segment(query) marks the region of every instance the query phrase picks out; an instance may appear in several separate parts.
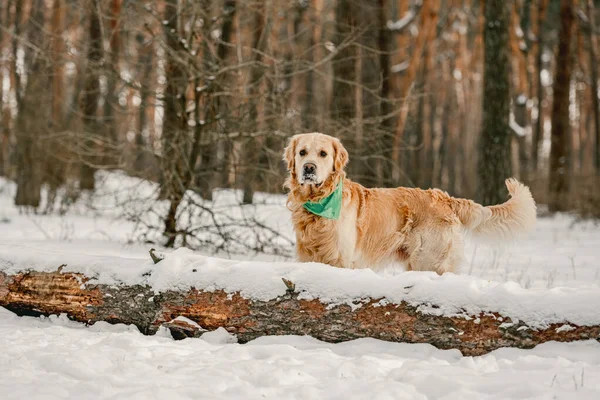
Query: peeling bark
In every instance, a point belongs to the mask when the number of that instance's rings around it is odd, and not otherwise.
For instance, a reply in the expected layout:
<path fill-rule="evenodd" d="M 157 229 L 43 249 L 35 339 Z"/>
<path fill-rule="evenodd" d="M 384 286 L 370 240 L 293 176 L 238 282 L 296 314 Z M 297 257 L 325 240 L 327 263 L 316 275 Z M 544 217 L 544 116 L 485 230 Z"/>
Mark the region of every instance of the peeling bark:
<path fill-rule="evenodd" d="M 440 349 L 457 349 L 467 356 L 481 355 L 502 347 L 530 348 L 547 341 L 565 342 L 600 338 L 600 326 L 577 326 L 572 323 L 570 329 L 556 329 L 564 324 L 554 324 L 545 329 L 533 329 L 522 322 L 514 323 L 496 313 L 488 313 L 466 317 L 450 317 L 425 314 L 418 311 L 418 306 L 403 302 L 399 304 L 384 303 L 377 299 L 364 300 L 358 308 L 347 305 L 328 306 L 317 300 L 302 300 L 295 291 L 292 284 L 285 295 L 268 301 L 263 301 L 244 298 L 238 293 L 229 294 L 221 290 L 210 292 L 192 289 L 186 292 L 170 291 L 157 294 L 148 286 L 141 285 L 125 286 L 94 284 L 90 278 L 78 273 L 61 273 L 60 269 L 55 272 L 28 272 L 9 275 L 0 272 L 0 305 L 20 315 L 45 315 L 65 313 L 73 320 L 89 324 L 99 321 L 136 325 L 143 334 L 153 334 L 162 326 L 167 327 L 176 339 L 199 336 L 206 330 L 212 330 L 222 327 L 238 337 L 239 342 L 244 343 L 265 335 L 309 335 L 326 342 L 340 342 L 367 337 L 394 342 L 429 343 Z M 181 316 L 187 318 L 198 325 L 175 319 Z"/>

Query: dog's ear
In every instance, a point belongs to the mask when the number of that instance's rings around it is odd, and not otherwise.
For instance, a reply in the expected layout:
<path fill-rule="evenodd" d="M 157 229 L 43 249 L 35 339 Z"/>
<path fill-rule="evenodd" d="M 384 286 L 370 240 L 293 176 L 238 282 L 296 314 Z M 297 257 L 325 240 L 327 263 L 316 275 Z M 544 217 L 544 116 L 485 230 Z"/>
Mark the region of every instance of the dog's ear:
<path fill-rule="evenodd" d="M 334 171 L 342 171 L 345 167 L 349 160 L 349 156 L 347 151 L 344 147 L 339 139 L 333 137 L 333 146 L 335 154 L 334 155 Z"/>
<path fill-rule="evenodd" d="M 284 150 L 284 155 L 283 160 L 287 162 L 287 167 L 288 171 L 295 172 L 295 154 L 296 150 L 297 136 L 295 135 L 290 138 L 288 142 L 287 146 Z"/>

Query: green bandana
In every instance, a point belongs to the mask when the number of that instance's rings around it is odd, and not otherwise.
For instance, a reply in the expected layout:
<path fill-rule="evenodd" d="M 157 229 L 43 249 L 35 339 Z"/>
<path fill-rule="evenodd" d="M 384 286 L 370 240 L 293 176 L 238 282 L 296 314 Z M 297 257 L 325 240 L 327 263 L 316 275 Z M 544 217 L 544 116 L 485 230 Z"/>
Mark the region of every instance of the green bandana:
<path fill-rule="evenodd" d="M 341 208 L 342 202 L 343 182 L 341 180 L 337 187 L 333 193 L 317 202 L 307 202 L 303 205 L 305 209 L 314 214 L 326 218 L 335 220 L 339 219 L 340 215 Z"/>

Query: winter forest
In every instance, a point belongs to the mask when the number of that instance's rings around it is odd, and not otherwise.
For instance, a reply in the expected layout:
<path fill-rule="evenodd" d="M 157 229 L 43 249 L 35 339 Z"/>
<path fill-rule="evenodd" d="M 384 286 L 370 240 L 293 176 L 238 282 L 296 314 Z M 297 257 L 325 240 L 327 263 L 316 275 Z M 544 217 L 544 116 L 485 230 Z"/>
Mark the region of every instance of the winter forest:
<path fill-rule="evenodd" d="M 183 194 L 189 189 L 208 200 L 215 188 L 241 188 L 244 203 L 252 203 L 254 192 L 280 193 L 286 169 L 280 158 L 286 138 L 295 133 L 319 131 L 341 138 L 351 154 L 349 176 L 367 186 L 439 187 L 458 197 L 476 198 L 488 204 L 505 200 L 499 178 L 514 176 L 532 186 L 536 200 L 553 211 L 575 210 L 585 216 L 598 215 L 597 175 L 600 170 L 600 106 L 598 102 L 598 48 L 594 1 L 520 0 L 493 3 L 485 10 L 482 0 L 373 1 L 345 0 L 285 1 L 134 1 L 4 0 L 0 6 L 0 144 L 0 175 L 17 182 L 16 206 L 51 213 L 61 206 L 51 200 L 40 210 L 41 189 L 47 187 L 52 198 L 60 191 L 63 205 L 95 187 L 94 171 L 117 169 L 161 184 L 161 197 L 171 201 L 165 234 L 175 236 L 175 219 Z"/>
<path fill-rule="evenodd" d="M 103 398 L 246 399 L 459 399 L 600 398 L 600 42 L 599 0 L 0 0 L 0 392 L 3 399 Z M 433 188 L 491 207 L 509 198 L 505 179 L 513 177 L 531 189 L 538 218 L 528 235 L 501 247 L 466 239 L 459 269 L 442 274 L 395 265 L 385 269 L 336 268 L 326 261 L 305 262 L 297 256 L 298 236 L 284 182 L 290 173 L 283 153 L 293 134 L 319 132 L 339 138 L 348 152 L 347 177 L 367 188 Z"/>

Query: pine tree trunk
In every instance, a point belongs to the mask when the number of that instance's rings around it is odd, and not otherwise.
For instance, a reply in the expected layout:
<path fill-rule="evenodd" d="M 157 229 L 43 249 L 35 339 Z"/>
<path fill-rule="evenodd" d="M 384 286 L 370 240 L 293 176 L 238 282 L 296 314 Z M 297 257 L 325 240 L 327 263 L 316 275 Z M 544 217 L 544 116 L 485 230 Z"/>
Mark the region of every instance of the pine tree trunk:
<path fill-rule="evenodd" d="M 103 56 L 103 42 L 99 12 L 100 3 L 97 0 L 89 2 L 89 11 L 90 15 L 88 40 L 89 40 L 87 59 L 88 59 L 85 74 L 85 79 L 83 101 L 83 122 L 85 139 L 83 149 L 83 162 L 80 172 L 80 188 L 83 190 L 93 190 L 95 187 L 95 179 L 94 174 L 99 161 L 97 157 L 89 155 L 95 153 L 98 149 L 94 142 L 93 136 L 100 134 L 100 130 L 98 122 L 98 108 L 100 96 L 100 72 Z"/>
<path fill-rule="evenodd" d="M 186 191 L 182 184 L 183 172 L 183 161 L 186 154 L 186 137 L 188 129 L 186 107 L 186 101 L 187 75 L 181 59 L 184 53 L 179 38 L 179 25 L 178 0 L 169 0 L 165 2 L 164 21 L 163 25 L 166 38 L 166 89 L 164 95 L 164 113 L 162 139 L 161 175 L 161 197 L 170 200 L 169 210 L 165 219 L 165 227 L 164 234 L 167 238 L 166 247 L 174 246 L 177 235 L 177 210 Z"/>
<path fill-rule="evenodd" d="M 533 131 L 532 148 L 532 155 L 531 159 L 532 167 L 532 171 L 536 173 L 539 166 L 539 161 L 540 145 L 543 139 L 543 112 L 544 90 L 541 74 L 543 67 L 544 38 L 545 36 L 544 23 L 546 16 L 546 11 L 549 0 L 538 0 L 539 6 L 537 22 L 537 30 L 536 34 L 537 38 L 537 48 L 535 68 L 536 76 L 536 92 L 538 112 Z"/>
<path fill-rule="evenodd" d="M 352 44 L 346 44 L 344 48 L 339 50 L 333 61 L 333 67 L 334 79 L 333 90 L 335 95 L 332 97 L 331 112 L 332 119 L 337 122 L 347 126 L 355 116 L 355 105 L 354 87 L 348 82 L 355 82 L 355 68 L 356 46 Z M 335 16 L 336 20 L 335 29 L 335 45 L 339 47 L 351 38 L 353 31 L 354 24 L 352 1 L 348 0 L 340 0 L 336 2 Z"/>
<path fill-rule="evenodd" d="M 24 67 L 27 69 L 28 77 L 24 93 L 18 101 L 18 112 L 16 124 L 17 188 L 15 199 L 15 205 L 36 208 L 40 205 L 41 193 L 42 174 L 39 156 L 38 143 L 39 138 L 47 129 L 47 121 L 49 117 L 48 106 L 50 99 L 48 92 L 49 87 L 46 76 L 49 66 L 43 52 L 46 48 L 45 36 L 43 31 L 45 6 L 43 1 L 39 0 L 33 4 L 32 13 L 27 24 L 28 40 L 35 49 L 31 55 L 30 62 L 26 59 Z M 21 12 L 21 5 L 17 3 L 16 12 L 19 16 Z M 14 46 L 14 57 L 17 58 L 18 42 Z"/>
<path fill-rule="evenodd" d="M 65 90 L 64 77 L 64 58 L 66 47 L 62 36 L 65 27 L 64 20 L 65 20 L 66 6 L 63 0 L 55 0 L 53 7 L 51 21 L 51 32 L 50 57 L 52 64 L 52 72 L 51 85 L 52 101 L 50 125 L 53 132 L 62 132 L 65 128 L 65 107 L 64 94 Z M 65 155 L 68 151 L 68 145 L 64 143 L 67 139 L 59 140 L 50 139 L 47 144 L 46 149 L 43 155 L 44 182 L 48 184 L 48 200 L 46 206 L 46 213 L 52 211 L 58 190 L 66 182 L 66 172 L 67 164 Z"/>
<path fill-rule="evenodd" d="M 254 12 L 254 19 L 252 47 L 255 50 L 252 57 L 253 63 L 251 67 L 250 74 L 249 85 L 247 89 L 247 95 L 249 98 L 249 109 L 248 111 L 249 127 L 256 127 L 259 115 L 258 106 L 261 81 L 264 73 L 264 68 L 262 65 L 263 58 L 262 53 L 266 44 L 266 39 L 267 11 L 266 6 L 262 5 Z M 252 204 L 258 175 L 258 164 L 262 150 L 262 141 L 258 138 L 248 138 L 246 147 L 244 150 L 245 168 L 246 172 L 243 178 L 243 204 Z M 251 132 L 256 129 L 250 129 Z"/>
<path fill-rule="evenodd" d="M 529 184 L 529 150 L 527 146 L 527 137 L 525 133 L 528 125 L 527 98 L 529 85 L 527 69 L 527 59 L 526 55 L 523 51 L 522 46 L 526 39 L 527 34 L 524 29 L 522 38 L 516 33 L 521 25 L 519 17 L 519 10 L 517 4 L 512 4 L 511 9 L 511 22 L 509 38 L 510 42 L 512 65 L 511 72 L 514 90 L 513 99 L 513 111 L 516 124 L 522 128 L 522 132 L 514 132 L 513 138 L 515 139 L 518 149 L 518 179 L 527 185 Z"/>
<path fill-rule="evenodd" d="M 6 119 L 9 113 L 5 113 L 4 106 L 4 86 L 3 83 L 0 87 L 0 176 L 6 176 L 8 173 L 8 125 Z M 8 26 L 10 13 L 10 9 L 12 5 L 12 1 L 8 0 L 0 3 L 0 26 Z M 5 50 L 4 45 L 4 39 L 5 35 L 3 29 L 0 29 L 0 54 L 3 54 Z M 4 58 L 0 58 L 0 70 L 3 71 L 5 67 L 4 62 Z"/>
<path fill-rule="evenodd" d="M 556 67 L 553 92 L 551 142 L 550 161 L 549 190 L 549 210 L 553 212 L 566 210 L 568 206 L 569 182 L 569 173 L 571 161 L 571 134 L 569 112 L 570 99 L 569 92 L 573 65 L 571 39 L 574 22 L 573 0 L 562 0 L 560 11 L 561 24 L 560 28 L 558 48 L 556 55 Z"/>
<path fill-rule="evenodd" d="M 391 148 L 392 172 L 392 179 L 395 185 L 400 183 L 401 175 L 401 149 L 404 139 L 405 128 L 409 113 L 409 96 L 420 66 L 422 57 L 423 51 L 428 41 L 435 37 L 435 33 L 440 9 L 440 0 L 429 0 L 423 2 L 420 19 L 418 33 L 412 54 L 410 56 L 408 67 L 405 72 L 395 96 L 400 99 L 400 110 L 396 121 L 396 125 Z"/>
<path fill-rule="evenodd" d="M 218 120 L 227 114 L 227 103 L 215 93 L 228 90 L 226 84 L 229 74 L 219 74 L 219 69 L 227 64 L 230 50 L 234 19 L 236 11 L 236 1 L 228 0 L 223 4 L 223 21 L 221 27 L 221 36 L 214 56 L 206 41 L 204 49 L 204 67 L 207 73 L 218 77 L 210 82 L 209 87 L 205 92 L 206 101 L 204 122 L 203 135 L 208 136 L 208 140 L 202 140 L 206 143 L 200 147 L 201 162 L 198 168 L 195 180 L 201 196 L 207 200 L 212 200 L 212 191 L 214 187 L 216 178 L 215 172 L 219 161 L 223 161 L 221 168 L 227 171 L 228 157 L 224 157 L 224 160 L 217 160 L 216 147 L 226 147 L 227 140 L 218 142 L 217 137 L 220 122 Z M 210 2 L 203 6 L 206 10 L 210 9 Z M 204 35 L 209 36 L 212 32 L 205 30 Z M 223 121 L 227 123 L 231 121 Z"/>
<path fill-rule="evenodd" d="M 328 105 L 326 93 L 326 67 L 320 64 L 315 66 L 315 72 L 311 69 L 307 71 L 306 88 L 307 93 L 305 106 L 304 119 L 304 125 L 311 131 L 318 131 L 323 132 L 325 129 L 325 120 L 328 113 Z M 323 35 L 324 7 L 324 0 L 311 0 L 311 4 L 309 8 L 311 27 L 308 58 L 308 62 L 318 63 L 324 58 L 324 49 L 323 43 L 325 39 Z"/>
<path fill-rule="evenodd" d="M 379 63 L 381 70 L 381 89 L 380 93 L 381 99 L 381 121 L 379 129 L 381 129 L 383 135 L 388 136 L 393 134 L 393 120 L 392 116 L 393 110 L 392 102 L 390 98 L 391 94 L 391 80 L 390 55 L 392 48 L 392 39 L 390 31 L 387 28 L 388 13 L 390 9 L 388 0 L 378 0 L 379 10 L 378 20 L 379 24 L 378 51 L 380 52 L 379 59 Z M 374 185 L 380 187 L 384 186 L 384 167 L 387 168 L 384 164 L 382 159 L 378 158 L 374 163 L 375 180 Z M 381 141 L 385 140 L 384 136 Z"/>
<path fill-rule="evenodd" d="M 238 21 L 238 5 L 236 0 L 224 0 L 224 12 L 226 16 L 223 21 L 221 37 L 221 41 L 217 51 L 218 61 L 220 65 L 227 65 L 229 61 L 231 50 L 233 46 L 235 28 Z M 222 154 L 221 159 L 213 163 L 220 174 L 218 183 L 223 187 L 229 187 L 229 178 L 232 149 L 231 142 L 227 137 L 222 137 L 219 142 L 217 151 Z M 223 99 L 216 99 L 218 112 L 222 115 L 227 115 L 229 104 Z M 229 129 L 232 129 L 233 121 L 227 121 Z M 230 78 L 232 74 L 227 74 L 226 77 Z M 207 148 L 204 152 L 212 151 Z"/>
<path fill-rule="evenodd" d="M 586 32 L 589 49 L 589 59 L 591 86 L 590 84 L 593 112 L 595 141 L 594 154 L 594 165 L 597 175 L 600 175 L 600 101 L 598 95 L 598 48 L 596 35 L 595 12 L 594 2 L 591 0 L 586 0 L 586 11 L 590 25 Z"/>
<path fill-rule="evenodd" d="M 484 47 L 484 70 L 483 117 L 478 165 L 478 201 L 484 205 L 498 204 L 506 201 L 507 193 L 504 181 L 512 175 L 511 166 L 511 134 L 509 126 L 510 85 L 509 76 L 508 40 L 509 36 L 509 4 L 503 1 L 485 1 Z"/>
<path fill-rule="evenodd" d="M 382 91 L 390 92 L 389 82 L 382 84 L 382 79 L 389 80 L 389 66 L 382 67 L 381 62 L 389 63 L 385 53 L 378 54 L 374 50 L 381 46 L 389 46 L 384 35 L 377 23 L 382 19 L 380 8 L 385 6 L 380 2 L 359 2 L 351 0 L 343 0 L 336 3 L 336 46 L 347 46 L 340 50 L 333 63 L 334 73 L 334 95 L 332 99 L 331 114 L 337 128 L 333 135 L 341 137 L 352 151 L 354 161 L 349 166 L 349 175 L 367 186 L 376 186 L 378 179 L 377 166 L 372 156 L 377 152 L 377 146 L 381 139 L 377 129 L 380 125 L 382 100 L 381 95 L 388 95 Z"/>
<path fill-rule="evenodd" d="M 144 130 L 148 127 L 149 132 L 149 125 L 147 119 L 149 104 L 150 92 L 152 87 L 150 83 L 152 75 L 153 59 L 154 47 L 152 42 L 146 42 L 145 36 L 141 35 L 137 37 L 139 57 L 138 64 L 142 71 L 142 78 L 140 81 L 140 88 L 139 92 L 140 98 L 140 103 L 138 111 L 137 129 L 135 139 L 135 155 L 133 169 L 140 176 L 146 176 L 145 170 L 150 166 L 149 159 L 147 155 L 150 149 L 144 136 Z"/>
<path fill-rule="evenodd" d="M 116 111 L 119 106 L 118 102 L 117 83 L 120 78 L 119 60 L 121 52 L 121 24 L 120 20 L 121 16 L 121 0 L 111 0 L 110 7 L 110 17 L 108 27 L 109 27 L 110 49 L 105 67 L 107 84 L 107 92 L 104 101 L 104 119 L 107 132 L 106 135 L 107 146 L 103 163 L 110 168 L 117 168 L 120 164 L 117 150 L 118 142 L 118 115 Z"/>

